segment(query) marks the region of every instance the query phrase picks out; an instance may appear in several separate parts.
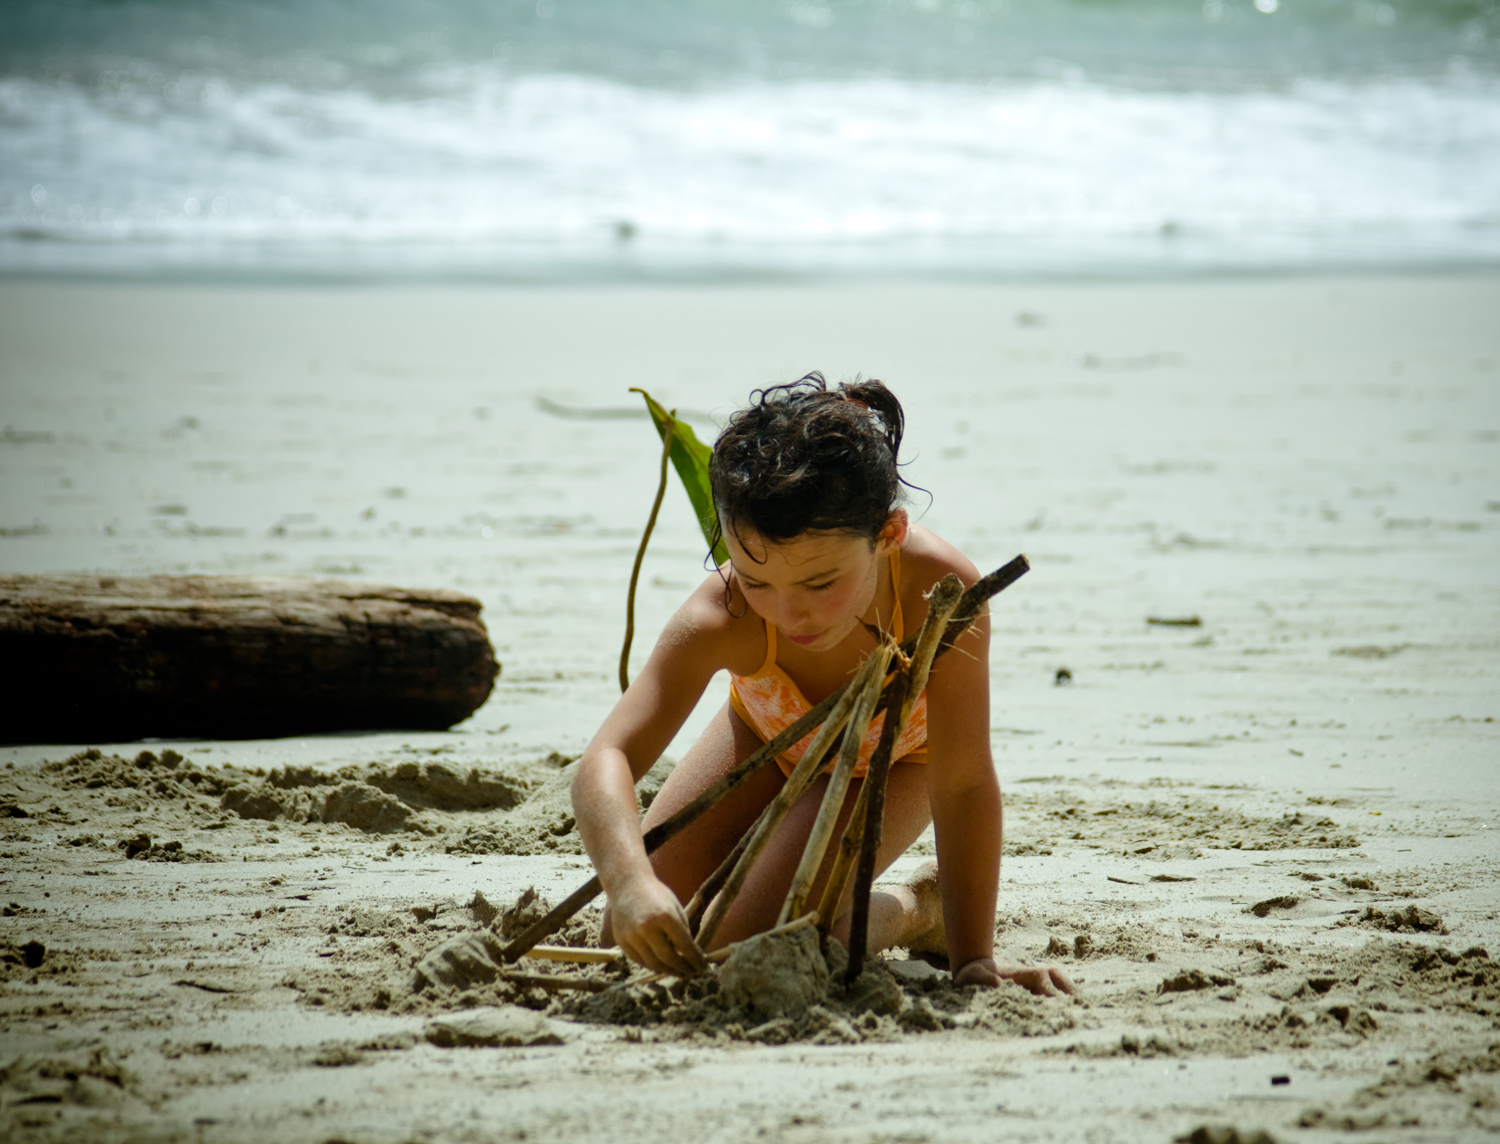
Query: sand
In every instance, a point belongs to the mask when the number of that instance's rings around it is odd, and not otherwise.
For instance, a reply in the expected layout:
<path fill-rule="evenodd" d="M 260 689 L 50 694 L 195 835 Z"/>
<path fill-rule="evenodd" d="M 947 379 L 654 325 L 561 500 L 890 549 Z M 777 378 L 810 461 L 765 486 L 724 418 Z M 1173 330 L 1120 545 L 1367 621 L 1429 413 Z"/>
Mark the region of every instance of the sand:
<path fill-rule="evenodd" d="M 1177 1137 L 1419 1140 L 1492 1138 L 1500 1118 L 1500 900 L 1496 848 L 1500 607 L 1500 281 L 1480 276 L 1391 279 L 963 286 L 326 290 L 0 283 L 0 565 L 8 571 L 319 573 L 477 594 L 504 670 L 490 703 L 453 732 L 232 741 L 0 748 L 0 1125 L 7 1140 L 383 1141 L 619 1138 L 1170 1140 Z M 1081 985 L 1074 1001 L 954 988 L 946 975 L 896 950 L 863 983 L 756 1008 L 766 989 L 708 980 L 555 996 L 486 976 L 494 947 L 517 924 L 588 877 L 564 796 L 569 765 L 612 700 L 625 579 L 655 481 L 649 426 L 598 412 L 630 408 L 635 384 L 695 418 L 702 434 L 751 387 L 813 369 L 884 376 L 909 404 L 914 512 L 990 568 L 1025 550 L 1035 567 L 996 607 L 992 736 L 1008 814 L 997 943 L 1005 958 L 1062 963 Z M 644 572 L 635 663 L 701 566 L 692 519 L 670 498 Z M 536 967 L 610 983 L 624 970 Z M 724 693 L 718 680 L 671 757 Z M 930 835 L 894 870 L 909 873 L 932 851 Z M 596 912 L 562 936 L 587 942 Z"/>

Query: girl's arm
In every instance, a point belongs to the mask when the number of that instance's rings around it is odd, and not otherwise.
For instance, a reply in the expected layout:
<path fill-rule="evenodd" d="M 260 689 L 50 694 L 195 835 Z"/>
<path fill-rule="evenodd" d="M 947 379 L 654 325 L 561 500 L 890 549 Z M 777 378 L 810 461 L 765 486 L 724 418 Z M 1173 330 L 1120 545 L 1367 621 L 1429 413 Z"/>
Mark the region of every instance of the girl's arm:
<path fill-rule="evenodd" d="M 928 795 L 934 823 L 949 959 L 955 983 L 996 985 L 1008 978 L 1038 994 L 1074 993 L 1072 983 L 1058 970 L 1046 967 L 998 966 L 993 958 L 993 939 L 1003 831 L 1003 805 L 989 742 L 989 616 L 986 612 L 933 669 L 928 686 Z M 957 570 L 967 586 L 978 576 L 971 567 Z"/>
<path fill-rule="evenodd" d="M 989 618 L 986 613 L 934 667 L 928 682 L 928 797 L 933 817 L 949 959 L 956 980 L 972 962 L 993 966 L 993 937 L 1002 837 L 1002 802 L 991 754 L 989 732 Z M 976 578 L 968 569 L 958 571 L 966 585 Z"/>
<path fill-rule="evenodd" d="M 580 759 L 572 785 L 572 799 L 579 832 L 609 899 L 614 938 L 629 957 L 653 970 L 683 975 L 701 970 L 706 964 L 675 894 L 655 876 L 642 841 L 634 783 L 654 763 L 690 714 L 715 671 L 722 667 L 727 617 L 708 583 L 692 595 L 664 629 L 646 665 L 616 705 Z M 711 582 L 723 591 L 717 576 Z"/>

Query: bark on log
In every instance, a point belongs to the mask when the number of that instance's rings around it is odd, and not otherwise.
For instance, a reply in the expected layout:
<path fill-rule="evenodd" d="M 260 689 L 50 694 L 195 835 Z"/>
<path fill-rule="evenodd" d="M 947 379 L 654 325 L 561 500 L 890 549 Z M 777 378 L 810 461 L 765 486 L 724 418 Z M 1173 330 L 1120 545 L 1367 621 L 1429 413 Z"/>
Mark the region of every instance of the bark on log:
<path fill-rule="evenodd" d="M 458 593 L 304 578 L 189 576 L 116 577 L 0 575 L 0 742 L 121 741 L 145 737 L 257 738 L 332 731 L 388 729 L 443 730 L 474 712 L 488 696 L 499 670 L 474 598 Z"/>

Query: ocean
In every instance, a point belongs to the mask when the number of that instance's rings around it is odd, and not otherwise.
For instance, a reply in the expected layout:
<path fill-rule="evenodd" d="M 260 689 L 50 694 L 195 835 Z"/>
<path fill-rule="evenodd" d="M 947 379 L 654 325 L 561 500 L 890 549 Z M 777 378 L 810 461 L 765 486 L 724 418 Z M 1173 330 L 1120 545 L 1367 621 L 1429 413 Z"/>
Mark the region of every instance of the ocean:
<path fill-rule="evenodd" d="M 1500 265 L 1500 4 L 1486 0 L 647 0 L 625 5 L 596 0 L 9 0 L 0 10 L 0 274 L 359 280 L 771 279 L 908 275 L 967 278 L 1148 275 Z"/>

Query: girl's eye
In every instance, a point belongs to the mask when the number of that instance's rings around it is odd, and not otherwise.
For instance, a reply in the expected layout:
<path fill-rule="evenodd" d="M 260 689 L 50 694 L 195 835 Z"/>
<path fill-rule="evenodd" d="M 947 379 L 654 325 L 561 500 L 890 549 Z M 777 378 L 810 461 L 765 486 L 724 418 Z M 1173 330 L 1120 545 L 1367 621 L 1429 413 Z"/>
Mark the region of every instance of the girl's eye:
<path fill-rule="evenodd" d="M 809 589 L 816 592 L 819 592 L 827 590 L 833 586 L 833 580 L 825 583 L 814 585 L 808 585 Z"/>

